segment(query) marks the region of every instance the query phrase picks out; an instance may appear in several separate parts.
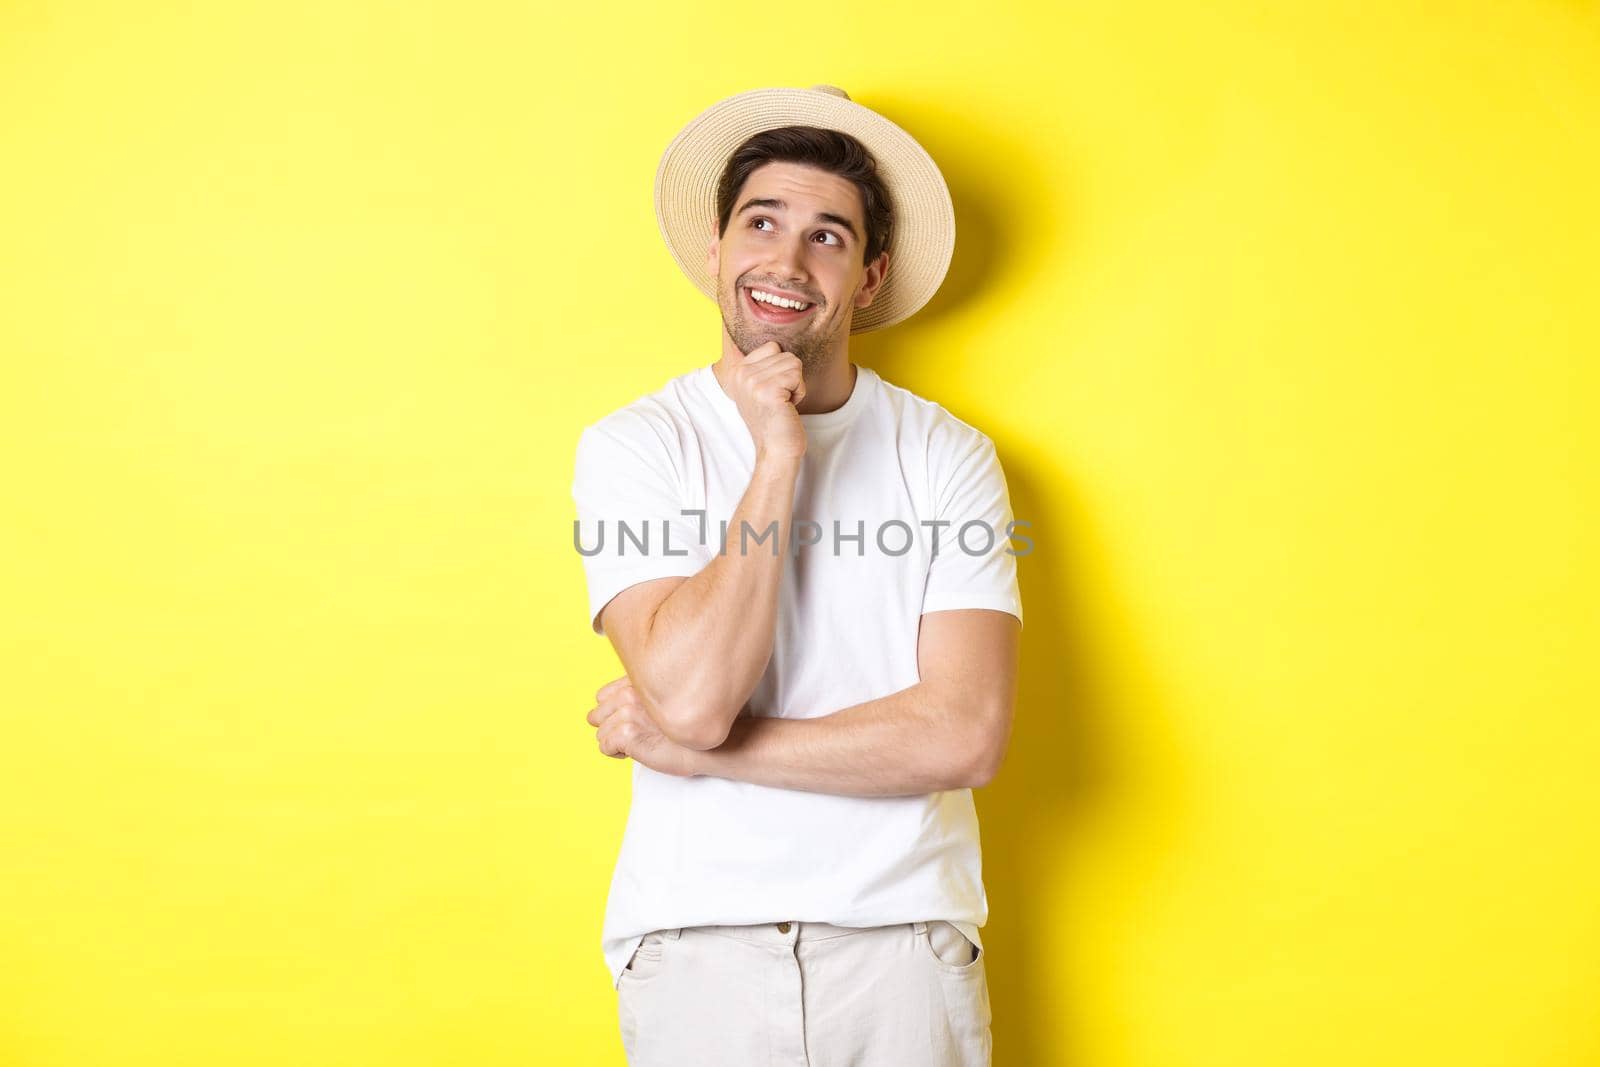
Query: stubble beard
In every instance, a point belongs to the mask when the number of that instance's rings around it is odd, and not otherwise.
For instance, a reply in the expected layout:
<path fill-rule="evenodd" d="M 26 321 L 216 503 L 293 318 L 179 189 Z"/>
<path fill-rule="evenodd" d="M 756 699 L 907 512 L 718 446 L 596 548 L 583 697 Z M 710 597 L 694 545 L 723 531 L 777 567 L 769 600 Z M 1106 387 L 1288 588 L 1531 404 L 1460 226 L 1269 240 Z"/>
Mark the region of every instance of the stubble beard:
<path fill-rule="evenodd" d="M 792 333 L 783 328 L 751 319 L 741 304 L 742 296 L 736 288 L 721 304 L 722 319 L 729 336 L 742 353 L 747 354 L 768 341 L 777 341 L 783 350 L 792 353 L 801 360 L 803 376 L 809 378 L 826 366 L 832 339 L 804 330 Z M 730 316 L 729 300 L 734 310 Z"/>

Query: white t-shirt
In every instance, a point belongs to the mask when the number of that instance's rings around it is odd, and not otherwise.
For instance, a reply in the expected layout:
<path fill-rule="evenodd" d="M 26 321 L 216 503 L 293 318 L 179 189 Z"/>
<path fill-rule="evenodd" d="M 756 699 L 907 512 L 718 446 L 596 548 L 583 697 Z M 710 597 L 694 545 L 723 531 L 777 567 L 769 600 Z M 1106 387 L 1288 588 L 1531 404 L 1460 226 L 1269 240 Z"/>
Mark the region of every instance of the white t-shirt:
<path fill-rule="evenodd" d="M 772 659 L 749 700 L 753 714 L 798 718 L 822 716 L 908 688 L 919 680 L 917 645 L 921 613 L 946 609 L 989 607 L 1022 617 L 1014 554 L 1030 550 L 1024 523 L 1014 535 L 1006 482 L 991 439 L 940 407 L 859 366 L 848 402 L 831 412 L 801 415 L 808 444 L 796 485 L 791 546 L 750 538 L 745 551 L 785 555 Z M 634 762 L 631 806 L 607 902 L 601 949 L 615 984 L 645 932 L 706 924 L 755 924 L 793 920 L 861 927 L 940 919 L 956 924 L 976 945 L 987 914 L 975 804 L 969 788 L 913 796 L 859 797 L 777 788 L 711 776 L 683 777 L 664 774 Z M 754 443 L 735 403 L 706 364 L 584 428 L 577 449 L 573 493 L 593 631 L 604 604 L 631 584 L 666 576 L 693 576 L 721 551 L 739 552 L 739 529 L 726 527 L 754 472 Z"/>

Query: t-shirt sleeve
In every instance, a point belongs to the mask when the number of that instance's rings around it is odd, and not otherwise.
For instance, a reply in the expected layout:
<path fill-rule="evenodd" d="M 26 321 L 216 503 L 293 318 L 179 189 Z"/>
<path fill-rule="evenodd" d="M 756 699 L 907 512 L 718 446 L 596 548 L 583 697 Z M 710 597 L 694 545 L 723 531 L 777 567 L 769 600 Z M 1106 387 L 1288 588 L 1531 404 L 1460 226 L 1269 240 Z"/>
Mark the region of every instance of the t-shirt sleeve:
<path fill-rule="evenodd" d="M 1020 548 L 1013 543 L 1011 527 L 1013 516 L 1005 477 L 992 441 L 982 434 L 964 444 L 934 484 L 936 519 L 948 523 L 939 527 L 921 612 L 983 607 L 1007 612 L 1023 619 L 1015 553 L 1026 551 L 1027 541 Z"/>
<path fill-rule="evenodd" d="M 574 539 L 585 572 L 592 632 L 603 634 L 599 613 L 612 598 L 632 584 L 668 576 L 693 576 L 712 560 L 711 550 L 703 541 L 699 514 L 685 515 L 679 478 L 660 437 L 642 419 L 603 420 L 584 429 L 577 445 L 572 493 L 577 512 Z"/>

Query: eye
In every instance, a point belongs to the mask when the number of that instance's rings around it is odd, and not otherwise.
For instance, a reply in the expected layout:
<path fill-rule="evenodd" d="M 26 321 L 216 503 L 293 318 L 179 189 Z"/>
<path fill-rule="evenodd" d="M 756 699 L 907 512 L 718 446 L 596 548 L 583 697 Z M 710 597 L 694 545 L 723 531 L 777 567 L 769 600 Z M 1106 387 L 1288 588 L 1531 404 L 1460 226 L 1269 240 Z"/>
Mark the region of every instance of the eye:
<path fill-rule="evenodd" d="M 758 216 L 753 218 L 749 225 L 754 228 L 758 222 L 770 222 L 771 220 L 762 216 Z"/>
<path fill-rule="evenodd" d="M 831 231 L 820 231 L 819 234 L 834 238 L 834 243 L 838 245 L 843 245 L 843 239 Z"/>

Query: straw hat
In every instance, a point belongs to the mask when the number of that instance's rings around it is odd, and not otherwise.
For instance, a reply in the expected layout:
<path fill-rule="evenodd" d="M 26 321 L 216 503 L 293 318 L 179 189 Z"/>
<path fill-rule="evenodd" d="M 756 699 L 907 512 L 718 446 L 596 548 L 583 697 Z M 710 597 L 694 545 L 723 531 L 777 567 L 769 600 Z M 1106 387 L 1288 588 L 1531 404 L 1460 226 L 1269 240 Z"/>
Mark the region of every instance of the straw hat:
<path fill-rule="evenodd" d="M 729 157 L 750 135 L 790 124 L 835 129 L 859 139 L 872 154 L 888 191 L 894 218 L 888 271 L 871 305 L 853 310 L 852 334 L 889 326 L 911 316 L 930 299 L 945 277 L 952 255 L 955 235 L 953 204 L 942 174 L 930 155 L 903 129 L 877 113 L 851 100 L 844 90 L 827 84 L 803 88 L 754 89 L 725 99 L 704 111 L 679 132 L 662 155 L 655 180 L 654 198 L 658 224 L 669 249 L 684 275 L 715 302 L 717 278 L 706 268 L 706 249 L 716 217 L 716 185 Z"/>

